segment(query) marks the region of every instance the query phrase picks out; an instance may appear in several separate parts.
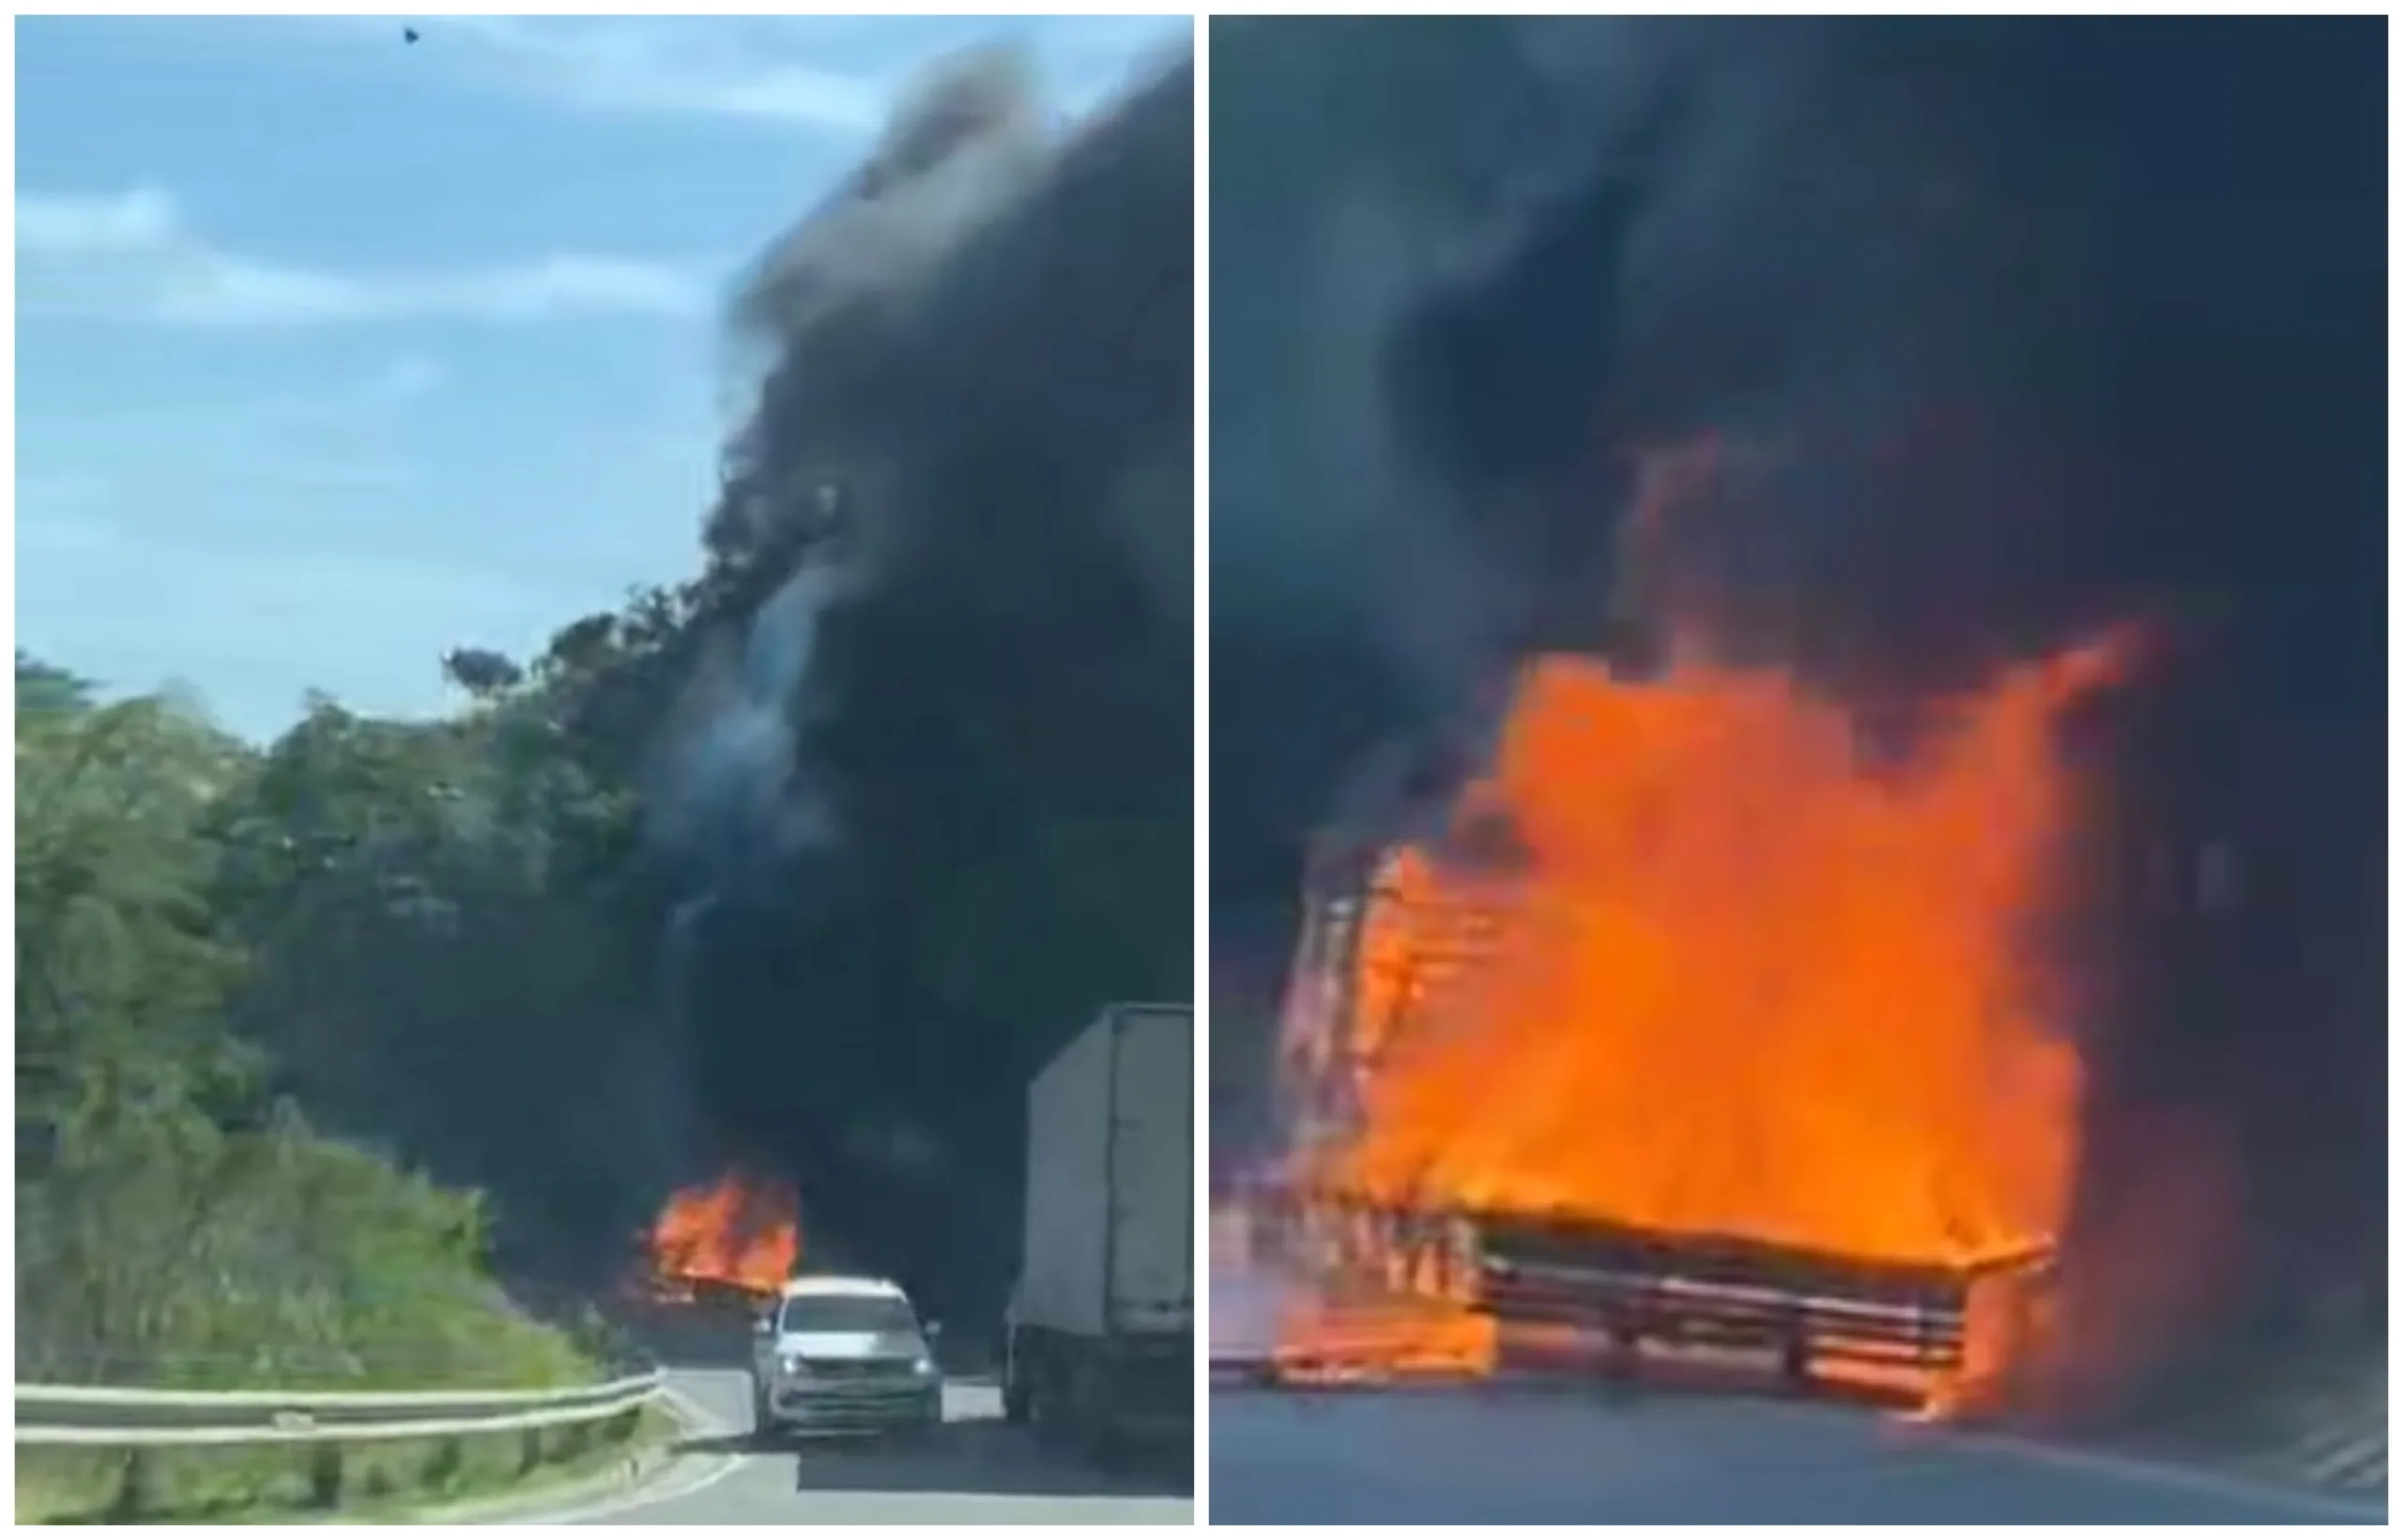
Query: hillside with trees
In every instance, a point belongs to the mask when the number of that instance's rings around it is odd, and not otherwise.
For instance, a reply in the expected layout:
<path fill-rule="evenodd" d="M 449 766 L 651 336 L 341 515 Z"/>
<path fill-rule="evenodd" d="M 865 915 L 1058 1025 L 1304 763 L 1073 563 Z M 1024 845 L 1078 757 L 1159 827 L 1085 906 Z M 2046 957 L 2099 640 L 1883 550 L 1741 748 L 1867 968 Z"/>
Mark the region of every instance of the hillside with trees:
<path fill-rule="evenodd" d="M 17 1373 L 21 1380 L 150 1385 L 546 1383 L 580 1377 L 589 1367 L 568 1341 L 512 1309 L 488 1271 L 489 1218 L 480 1199 L 313 1130 L 264 1037 L 242 1027 L 268 1003 L 295 951 L 295 917 L 339 890 L 344 913 L 359 915 L 380 891 L 375 922 L 395 937 L 428 921 L 408 883 L 364 832 L 406 813 L 399 770 L 376 785 L 374 754 L 344 743 L 306 769 L 319 777 L 300 800 L 358 814 L 360 828 L 314 826 L 276 801 L 293 795 L 292 757 L 319 743 L 336 714 L 329 706 L 266 755 L 247 748 L 181 705 L 147 698 L 103 705 L 71 674 L 20 653 L 17 673 Z M 305 866 L 322 886 L 295 882 Z"/>

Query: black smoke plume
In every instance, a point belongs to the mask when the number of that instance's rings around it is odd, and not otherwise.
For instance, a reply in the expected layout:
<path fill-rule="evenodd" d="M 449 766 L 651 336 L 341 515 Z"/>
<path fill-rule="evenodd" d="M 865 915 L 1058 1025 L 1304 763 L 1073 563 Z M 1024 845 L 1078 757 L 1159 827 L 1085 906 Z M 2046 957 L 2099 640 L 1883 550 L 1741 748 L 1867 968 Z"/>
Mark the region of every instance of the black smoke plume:
<path fill-rule="evenodd" d="M 2111 1283 L 2089 1304 L 2098 1343 L 2186 1308 L 2280 1310 L 2344 1277 L 2384 1294 L 2384 35 L 2374 21 L 1225 21 L 1213 27 L 1212 926 L 1222 977 L 1274 981 L 1309 835 L 1341 816 L 1372 757 L 1441 765 L 1431 746 L 1467 740 L 1506 662 L 1534 648 L 1607 648 L 1630 451 L 1713 438 L 1738 466 L 1723 507 L 1691 531 L 1746 646 L 1867 707 L 1940 699 L 1992 666 L 2125 618 L 2158 624 L 2163 641 L 2138 688 L 2091 736 L 2110 801 L 2077 942 L 2096 992 L 2085 1029 L 2096 1083 L 2073 1256 Z M 2146 1257 L 2208 1286 L 2200 1299 L 2167 1291 Z"/>
<path fill-rule="evenodd" d="M 933 1308 L 992 1315 L 1016 1258 L 1023 1086 L 1048 1056 L 1110 998 L 1191 998 L 1192 123 L 1189 64 L 1170 63 L 1094 120 L 1062 130 L 1013 58 L 997 53 L 956 60 L 929 81 L 855 174 L 763 257 L 738 307 L 744 338 L 765 358 L 756 412 L 734 440 L 706 540 L 731 597 L 676 715 L 650 799 L 656 846 L 685 883 L 668 943 L 699 1110 L 727 1158 L 791 1176 L 800 1189 L 807 1251 L 898 1274 Z"/>

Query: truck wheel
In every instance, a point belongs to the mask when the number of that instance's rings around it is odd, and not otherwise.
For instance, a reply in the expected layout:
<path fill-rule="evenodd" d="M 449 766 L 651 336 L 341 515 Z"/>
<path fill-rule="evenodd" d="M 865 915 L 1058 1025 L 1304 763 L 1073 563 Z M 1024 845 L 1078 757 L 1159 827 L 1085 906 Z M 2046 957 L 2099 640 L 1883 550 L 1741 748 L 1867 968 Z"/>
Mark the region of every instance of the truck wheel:
<path fill-rule="evenodd" d="M 1121 1452 L 1112 1419 L 1111 1386 L 1102 1365 L 1088 1359 L 1079 1363 L 1073 1375 L 1068 1421 L 1071 1444 L 1085 1462 L 1107 1471 L 1116 1466 Z"/>
<path fill-rule="evenodd" d="M 1061 1408 L 1055 1372 L 1046 1360 L 1039 1358 L 1027 1365 L 1023 1385 L 1023 1397 L 1027 1406 L 1028 1422 L 1038 1442 L 1055 1448 L 1061 1441 L 1059 1429 Z"/>
<path fill-rule="evenodd" d="M 1029 1419 L 1038 1443 L 1054 1452 L 1074 1455 L 1076 1448 L 1071 1367 L 1057 1353 L 1044 1352 L 1029 1365 L 1025 1382 Z"/>
<path fill-rule="evenodd" d="M 1012 1341 L 1004 1365 L 1002 1390 L 1003 1409 L 1005 1421 L 1023 1426 L 1031 1420 L 1033 1405 L 1030 1368 L 1026 1362 L 1027 1349 L 1025 1344 Z"/>
<path fill-rule="evenodd" d="M 1036 1409 L 1033 1395 L 1033 1365 L 1025 1362 L 1032 1349 L 1025 1337 L 1013 1331 L 1003 1347 L 1003 1421 L 1024 1426 Z"/>

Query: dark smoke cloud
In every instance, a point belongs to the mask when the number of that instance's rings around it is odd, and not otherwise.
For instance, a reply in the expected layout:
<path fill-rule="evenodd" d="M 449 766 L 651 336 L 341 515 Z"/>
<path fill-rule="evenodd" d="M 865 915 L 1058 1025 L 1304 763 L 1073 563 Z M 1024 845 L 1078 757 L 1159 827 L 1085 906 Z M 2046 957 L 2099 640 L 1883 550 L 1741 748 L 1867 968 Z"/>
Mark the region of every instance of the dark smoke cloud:
<path fill-rule="evenodd" d="M 1309 832 L 1353 810 L 1365 764 L 1463 738 L 1506 661 L 1530 648 L 1605 646 L 1630 450 L 1717 436 L 1737 467 L 1710 519 L 1672 531 L 1706 567 L 1744 646 L 1867 705 L 1927 699 L 2112 618 L 2157 620 L 2166 639 L 2142 687 L 2089 735 L 2110 800 L 2079 938 L 2095 989 L 2088 1026 L 2098 1076 L 2078 1244 L 2092 1258 L 2150 1252 L 2234 1294 L 2278 1302 L 2337 1272 L 2383 1277 L 2384 52 L 2378 23 L 2332 21 L 1801 22 L 1223 21 L 1213 29 L 1213 927 L 1226 977 L 1274 977 Z M 2188 902 L 2204 846 L 2233 861 L 2235 903 Z M 2100 1301 L 2105 1335 L 2166 1301 L 2126 1291 Z"/>
<path fill-rule="evenodd" d="M 1171 60 L 1091 122 L 1060 125 L 1015 55 L 987 52 L 952 60 L 923 84 L 856 173 L 762 256 L 735 317 L 761 369 L 757 409 L 734 440 L 705 540 L 740 595 L 690 680 L 665 743 L 650 808 L 658 848 L 687 880 L 669 939 L 697 1094 L 721 1154 L 795 1178 L 811 1246 L 898 1273 L 937 1308 L 990 1313 L 1014 1258 L 1023 1084 L 1047 1055 L 1107 998 L 1190 994 L 1192 145 L 1190 65 Z M 1175 938 L 1173 956 L 1096 934 L 1077 948 L 1033 886 L 1061 828 L 1128 830 L 1124 912 Z M 1021 952 L 1027 979 L 1013 996 L 989 962 L 955 956 L 961 948 Z M 1021 931 L 966 935 L 952 911 L 974 901 Z M 1162 872 L 1132 843 L 1146 832 L 1176 855 Z M 1149 915 L 1145 886 L 1174 892 L 1175 913 Z M 975 883 L 1031 884 L 1015 907 Z"/>

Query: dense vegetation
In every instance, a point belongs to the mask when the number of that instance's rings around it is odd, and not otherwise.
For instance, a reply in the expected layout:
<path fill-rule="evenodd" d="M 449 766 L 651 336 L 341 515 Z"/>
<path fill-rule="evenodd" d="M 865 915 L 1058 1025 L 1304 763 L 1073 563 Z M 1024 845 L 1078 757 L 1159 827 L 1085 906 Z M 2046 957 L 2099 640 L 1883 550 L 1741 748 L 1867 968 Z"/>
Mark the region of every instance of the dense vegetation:
<path fill-rule="evenodd" d="M 613 664 L 666 637 L 672 597 L 650 593 L 621 616 L 570 628 L 529 675 L 490 653 L 460 652 L 444 664 L 472 703 L 450 719 L 411 723 L 362 719 L 324 699 L 263 749 L 220 731 L 195 704 L 163 695 L 102 703 L 91 682 L 22 651 L 17 655 L 17 1373 L 21 1381 L 199 1387 L 531 1387 L 592 1378 L 610 1349 L 589 1308 L 561 1330 L 529 1314 L 528 1255 L 547 1258 L 651 1203 L 662 1177 L 625 1120 L 666 1105 L 639 1056 L 670 1052 L 654 1013 L 627 1005 L 659 921 L 636 846 L 636 802 L 598 737 L 568 731 L 564 718 Z M 528 1478 L 521 1439 L 398 1441 L 349 1452 L 333 1498 L 310 1461 L 272 1449 L 162 1454 L 45 1449 L 20 1461 L 19 1516 L 256 1516 L 300 1504 L 465 1496 Z M 575 1469 L 635 1431 L 625 1421 L 543 1436 L 542 1460 Z M 505 1223 L 490 1189 L 517 1197 Z"/>
<path fill-rule="evenodd" d="M 444 926 L 443 883 L 464 846 L 429 811 L 473 816 L 434 768 L 442 747 L 465 744 L 461 728 L 375 729 L 325 706 L 265 754 L 252 751 L 180 704 L 153 697 L 100 706 L 73 676 L 19 654 L 17 669 L 17 1371 L 22 1380 L 147 1383 L 541 1384 L 586 1372 L 571 1344 L 512 1310 L 487 1271 L 488 1220 L 481 1201 L 311 1130 L 255 1026 L 269 1010 L 343 1010 L 342 989 L 361 1007 L 377 985 L 337 952 L 316 993 L 295 993 L 299 962 L 341 926 L 360 953 L 389 952 Z"/>
<path fill-rule="evenodd" d="M 629 1232 L 669 1175 L 637 1123 L 673 1107 L 671 1054 L 650 976 L 665 898 L 641 857 L 634 755 L 594 722 L 668 645 L 706 589 L 697 584 L 567 628 L 529 672 L 490 652 L 461 650 L 443 664 L 470 704 L 446 720 L 363 719 L 321 697 L 271 745 L 245 745 L 188 702 L 151 696 L 101 705 L 90 684 L 51 663 L 18 653 L 18 1367 L 21 1378 L 72 1380 L 541 1380 L 579 1371 L 574 1353 L 506 1307 L 492 1264 Z"/>

